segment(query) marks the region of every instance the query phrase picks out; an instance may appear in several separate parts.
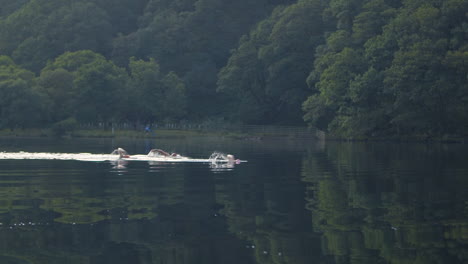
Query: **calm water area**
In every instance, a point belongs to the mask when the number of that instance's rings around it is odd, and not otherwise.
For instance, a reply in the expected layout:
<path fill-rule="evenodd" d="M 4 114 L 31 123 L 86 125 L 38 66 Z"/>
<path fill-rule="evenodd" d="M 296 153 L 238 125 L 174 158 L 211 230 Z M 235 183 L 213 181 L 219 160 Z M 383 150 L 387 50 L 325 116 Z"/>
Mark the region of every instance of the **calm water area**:
<path fill-rule="evenodd" d="M 123 163 L 52 160 L 0 160 L 0 264 L 225 264 L 279 263 L 283 264 L 332 263 L 468 263 L 468 145 L 458 144 L 388 143 L 346 143 L 283 139 L 245 140 L 200 138 L 178 139 L 36 139 L 2 138 L 0 142 L 0 151 L 56 152 L 73 153 L 109 153 L 119 146 L 133 154 L 144 154 L 154 147 L 196 158 L 208 158 L 213 151 L 230 153 L 247 162 L 233 166 L 214 166 L 207 163 L 163 163 L 136 161 Z"/>

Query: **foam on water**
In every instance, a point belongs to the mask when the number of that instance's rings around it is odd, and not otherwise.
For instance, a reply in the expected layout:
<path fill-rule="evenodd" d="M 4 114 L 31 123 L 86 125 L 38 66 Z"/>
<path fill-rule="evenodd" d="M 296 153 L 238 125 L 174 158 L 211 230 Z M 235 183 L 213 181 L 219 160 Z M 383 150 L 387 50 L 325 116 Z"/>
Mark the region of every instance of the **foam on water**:
<path fill-rule="evenodd" d="M 182 156 L 174 157 L 168 157 L 141 155 L 132 155 L 128 157 L 119 158 L 121 157 L 119 155 L 107 154 L 78 153 L 60 153 L 38 152 L 0 152 L 0 160 L 22 160 L 66 160 L 89 161 L 93 161 L 97 162 L 104 161 L 115 161 L 119 160 L 134 161 L 145 161 L 168 162 L 192 162 L 213 163 L 213 159 L 196 159 Z M 229 162 L 226 160 L 216 160 L 216 162 Z"/>

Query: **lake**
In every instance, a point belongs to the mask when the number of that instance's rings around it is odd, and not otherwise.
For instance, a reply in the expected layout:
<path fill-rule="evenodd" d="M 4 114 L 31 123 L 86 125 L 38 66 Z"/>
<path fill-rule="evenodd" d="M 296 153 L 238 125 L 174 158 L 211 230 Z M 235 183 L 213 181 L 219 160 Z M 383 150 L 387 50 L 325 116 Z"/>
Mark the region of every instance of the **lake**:
<path fill-rule="evenodd" d="M 213 151 L 229 153 L 249 162 L 231 166 L 214 166 L 207 163 L 165 163 L 134 161 L 123 163 L 52 160 L 0 160 L 0 264 L 38 264 L 112 264 L 217 264 L 282 263 L 286 264 L 329 263 L 468 263 L 468 146 L 461 144 L 424 144 L 316 142 L 288 139 L 243 140 L 198 138 L 182 139 L 36 139 L 2 138 L 0 142 L 0 151 L 56 152 L 73 153 L 108 153 L 120 146 L 132 154 L 144 154 L 154 147 L 196 158 L 208 158 Z"/>

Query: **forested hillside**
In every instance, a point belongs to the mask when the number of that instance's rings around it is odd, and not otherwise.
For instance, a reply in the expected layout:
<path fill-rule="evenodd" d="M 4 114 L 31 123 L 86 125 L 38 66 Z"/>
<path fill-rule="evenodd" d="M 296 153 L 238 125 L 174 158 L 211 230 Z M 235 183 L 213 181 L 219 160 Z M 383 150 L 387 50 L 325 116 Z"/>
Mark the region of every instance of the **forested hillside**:
<path fill-rule="evenodd" d="M 468 2 L 463 0 L 431 1 L 408 0 L 404 1 L 354 1 L 333 1 L 323 14 L 336 24 L 334 31 L 327 34 L 326 44 L 318 47 L 313 69 L 307 80 L 314 93 L 304 104 L 305 120 L 316 126 L 342 135 L 417 134 L 423 135 L 446 134 L 466 134 L 468 130 L 468 15 Z"/>
<path fill-rule="evenodd" d="M 123 122 L 140 123 L 220 120 L 250 124 L 279 124 L 308 125 L 342 136 L 421 135 L 468 134 L 468 2 L 463 0 L 254 0 L 74 0 L 26 0 L 13 2 L 0 0 L 0 127 L 5 128 L 48 126 L 65 122 L 91 123 L 104 122 Z"/>

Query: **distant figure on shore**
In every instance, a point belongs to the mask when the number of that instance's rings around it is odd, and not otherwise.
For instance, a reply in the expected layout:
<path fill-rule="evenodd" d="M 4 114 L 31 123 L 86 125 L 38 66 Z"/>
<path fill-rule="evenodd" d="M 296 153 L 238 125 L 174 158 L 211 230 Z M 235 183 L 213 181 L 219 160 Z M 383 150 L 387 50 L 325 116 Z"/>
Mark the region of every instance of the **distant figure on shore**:
<path fill-rule="evenodd" d="M 148 134 L 151 132 L 151 129 L 149 125 L 146 125 L 145 129 L 145 133 Z"/>

